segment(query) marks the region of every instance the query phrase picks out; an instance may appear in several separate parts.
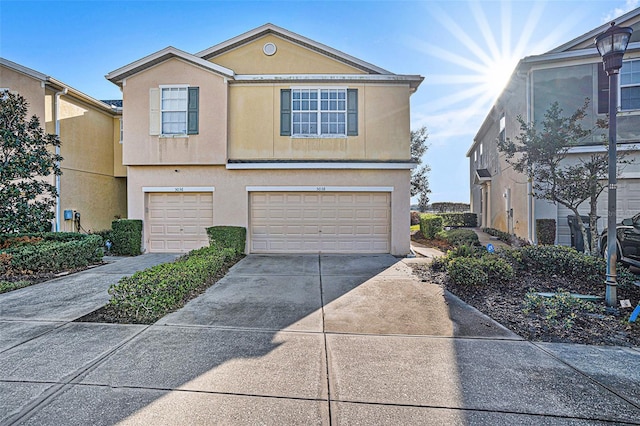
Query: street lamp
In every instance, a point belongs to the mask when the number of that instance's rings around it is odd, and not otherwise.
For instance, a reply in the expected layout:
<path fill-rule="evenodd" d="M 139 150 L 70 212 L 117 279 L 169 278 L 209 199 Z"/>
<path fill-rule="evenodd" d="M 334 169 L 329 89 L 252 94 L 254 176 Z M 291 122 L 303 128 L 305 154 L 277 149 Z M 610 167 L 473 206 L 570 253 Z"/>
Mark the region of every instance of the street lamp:
<path fill-rule="evenodd" d="M 617 154 L 616 150 L 617 122 L 617 111 L 619 84 L 619 71 L 622 66 L 622 60 L 633 31 L 630 27 L 617 27 L 613 21 L 611 27 L 595 38 L 595 44 L 603 60 L 604 69 L 609 77 L 609 134 L 608 157 L 608 213 L 607 246 L 606 292 L 605 299 L 608 306 L 615 306 L 617 302 L 616 285 L 616 271 L 617 251 L 616 244 L 617 176 Z"/>

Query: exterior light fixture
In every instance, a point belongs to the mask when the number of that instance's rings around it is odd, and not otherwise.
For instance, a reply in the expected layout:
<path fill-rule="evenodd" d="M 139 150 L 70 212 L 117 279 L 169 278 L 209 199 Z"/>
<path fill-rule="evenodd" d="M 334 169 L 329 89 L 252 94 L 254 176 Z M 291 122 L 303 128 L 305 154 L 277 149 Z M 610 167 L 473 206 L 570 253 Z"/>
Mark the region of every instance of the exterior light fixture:
<path fill-rule="evenodd" d="M 609 130 L 608 153 L 608 213 L 607 246 L 606 293 L 605 298 L 607 305 L 612 307 L 617 304 L 617 276 L 616 272 L 617 252 L 616 224 L 617 196 L 617 148 L 616 144 L 617 130 L 617 112 L 619 85 L 619 71 L 622 66 L 623 58 L 633 31 L 631 27 L 619 27 L 612 22 L 610 28 L 595 38 L 596 47 L 603 60 L 603 66 L 609 78 Z"/>

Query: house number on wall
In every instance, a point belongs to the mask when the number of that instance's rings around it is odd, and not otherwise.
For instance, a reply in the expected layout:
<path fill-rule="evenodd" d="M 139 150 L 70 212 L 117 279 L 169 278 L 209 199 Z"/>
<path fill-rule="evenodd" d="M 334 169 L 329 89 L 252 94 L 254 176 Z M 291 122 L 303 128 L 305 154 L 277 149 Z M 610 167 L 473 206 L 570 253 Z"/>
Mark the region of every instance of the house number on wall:
<path fill-rule="evenodd" d="M 176 187 L 174 188 L 175 192 L 184 192 L 184 188 L 182 187 Z"/>
<path fill-rule="evenodd" d="M 322 186 L 319 186 L 315 188 L 317 189 L 315 190 L 320 191 L 326 191 L 326 187 Z"/>

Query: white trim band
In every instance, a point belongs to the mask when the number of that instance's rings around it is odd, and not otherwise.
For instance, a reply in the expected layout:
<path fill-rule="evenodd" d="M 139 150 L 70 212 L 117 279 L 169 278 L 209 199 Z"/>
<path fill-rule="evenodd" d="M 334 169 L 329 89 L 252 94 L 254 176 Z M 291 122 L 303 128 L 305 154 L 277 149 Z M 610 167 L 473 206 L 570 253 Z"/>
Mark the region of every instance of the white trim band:
<path fill-rule="evenodd" d="M 214 192 L 216 187 L 184 187 L 180 186 L 174 187 L 166 187 L 143 187 L 142 190 L 144 193 L 155 192 L 171 192 L 169 193 L 178 192 Z"/>
<path fill-rule="evenodd" d="M 359 169 L 381 169 L 410 170 L 415 169 L 417 165 L 414 163 L 319 163 L 285 163 L 271 162 L 269 163 L 226 163 L 226 169 L 233 170 L 275 169 L 273 170 L 284 169 L 350 169 L 354 170 Z"/>
<path fill-rule="evenodd" d="M 394 187 L 374 187 L 352 186 L 246 186 L 246 191 L 249 192 L 394 192 Z"/>

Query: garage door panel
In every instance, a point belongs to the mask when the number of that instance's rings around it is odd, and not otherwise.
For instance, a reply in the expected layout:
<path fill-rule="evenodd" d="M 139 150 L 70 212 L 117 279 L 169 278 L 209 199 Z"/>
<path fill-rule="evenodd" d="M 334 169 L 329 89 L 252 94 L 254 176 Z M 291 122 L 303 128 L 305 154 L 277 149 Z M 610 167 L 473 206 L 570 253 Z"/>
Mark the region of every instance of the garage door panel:
<path fill-rule="evenodd" d="M 208 238 L 206 234 L 206 228 L 213 225 L 213 195 L 209 193 L 149 193 L 147 202 L 149 207 L 147 218 L 147 228 L 149 233 L 148 248 L 150 252 L 185 252 L 208 245 Z"/>
<path fill-rule="evenodd" d="M 250 198 L 250 250 L 255 253 L 302 252 L 315 253 L 319 252 L 332 253 L 360 252 L 365 253 L 388 253 L 390 249 L 390 193 L 251 193 Z"/>

